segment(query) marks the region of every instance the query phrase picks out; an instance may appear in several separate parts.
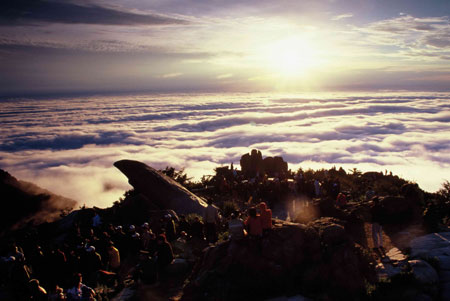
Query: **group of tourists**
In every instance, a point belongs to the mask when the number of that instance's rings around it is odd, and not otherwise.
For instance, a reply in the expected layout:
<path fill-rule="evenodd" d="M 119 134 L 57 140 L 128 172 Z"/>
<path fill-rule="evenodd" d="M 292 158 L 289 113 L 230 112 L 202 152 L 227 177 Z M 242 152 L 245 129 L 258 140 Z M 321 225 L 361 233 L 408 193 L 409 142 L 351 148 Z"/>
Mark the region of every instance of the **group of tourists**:
<path fill-rule="evenodd" d="M 184 216 L 177 222 L 168 214 L 160 221 L 161 227 L 151 228 L 148 222 L 144 222 L 141 226 L 102 224 L 100 216 L 96 214 L 89 225 L 75 223 L 70 231 L 64 234 L 64 238 L 51 238 L 50 242 L 45 234 L 32 231 L 10 240 L 6 245 L 0 247 L 0 300 L 91 300 L 98 299 L 99 291 L 104 297 L 119 291 L 128 281 L 151 283 L 164 279 L 166 267 L 171 264 L 175 257 L 172 245 L 177 246 L 178 253 L 182 254 L 183 247 L 191 230 L 195 230 L 196 225 L 188 223 Z"/>
<path fill-rule="evenodd" d="M 211 244 L 217 243 L 219 232 L 227 226 L 231 244 L 247 239 L 254 242 L 258 245 L 261 239 L 269 234 L 272 228 L 272 211 L 265 201 L 259 201 L 244 211 L 235 211 L 226 219 L 222 217 L 218 208 L 209 200 L 203 216 L 195 216 L 189 220 L 183 215 L 177 217 L 167 214 L 155 225 L 149 221 L 139 226 L 133 224 L 117 225 L 103 223 L 98 212 L 93 216 L 88 225 L 75 223 L 70 231 L 62 238 L 52 241 L 36 232 L 30 233 L 18 240 L 12 240 L 5 246 L 0 249 L 0 299 L 29 300 L 94 300 L 99 293 L 100 287 L 116 291 L 120 290 L 128 279 L 149 284 L 164 280 L 166 276 L 165 271 L 177 255 L 188 260 L 195 260 L 189 242 L 196 240 Z M 366 194 L 366 200 L 371 201 L 372 233 L 374 248 L 384 254 L 381 228 L 383 209 L 373 189 L 369 188 Z M 346 197 L 336 186 L 336 206 L 343 209 L 347 203 Z"/>

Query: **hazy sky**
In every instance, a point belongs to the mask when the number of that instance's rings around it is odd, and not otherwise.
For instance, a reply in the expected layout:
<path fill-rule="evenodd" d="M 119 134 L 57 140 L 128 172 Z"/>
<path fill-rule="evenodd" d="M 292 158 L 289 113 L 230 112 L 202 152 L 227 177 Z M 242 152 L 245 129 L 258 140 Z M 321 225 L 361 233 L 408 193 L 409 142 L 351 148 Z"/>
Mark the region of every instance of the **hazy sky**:
<path fill-rule="evenodd" d="M 0 95 L 19 95 L 55 92 L 180 91 L 307 91 L 330 90 L 407 90 L 450 91 L 450 0 L 306 0 L 302 1 L 234 0 L 163 0 L 159 1 L 141 0 L 63 0 L 7 0 L 0 3 Z"/>

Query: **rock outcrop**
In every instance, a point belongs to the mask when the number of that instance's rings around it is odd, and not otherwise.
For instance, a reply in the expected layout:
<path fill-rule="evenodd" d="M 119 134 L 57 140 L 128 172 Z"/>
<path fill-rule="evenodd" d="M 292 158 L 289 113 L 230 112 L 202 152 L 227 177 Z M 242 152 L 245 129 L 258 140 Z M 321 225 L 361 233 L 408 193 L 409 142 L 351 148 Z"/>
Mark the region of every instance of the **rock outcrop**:
<path fill-rule="evenodd" d="M 335 300 L 354 299 L 360 298 L 365 293 L 365 281 L 372 281 L 375 275 L 372 263 L 346 233 L 339 220 L 330 218 L 323 218 L 306 225 L 304 225 L 277 220 L 274 229 L 260 241 L 249 239 L 237 243 L 228 241 L 205 250 L 190 278 L 190 284 L 184 289 L 183 300 L 211 300 L 264 299 L 278 296 L 287 292 L 291 294 L 328 298 Z"/>
<path fill-rule="evenodd" d="M 387 253 L 389 260 L 383 261 L 377 265 L 378 274 L 380 278 L 386 278 L 390 280 L 379 284 L 379 287 L 374 296 L 375 300 L 389 299 L 392 300 L 450 300 L 450 232 L 443 232 L 441 233 L 434 233 L 414 238 L 410 243 L 410 252 L 409 257 L 404 255 L 401 251 L 395 248 L 391 250 Z"/>
<path fill-rule="evenodd" d="M 136 191 L 143 194 L 149 201 L 155 204 L 161 209 L 172 209 L 178 214 L 184 214 L 195 213 L 203 215 L 204 209 L 207 205 L 203 200 L 169 177 L 149 166 L 141 162 L 130 160 L 122 160 L 114 163 L 114 166 L 120 170 L 129 180 L 130 185 L 132 185 Z"/>
<path fill-rule="evenodd" d="M 19 227 L 28 223 L 37 224 L 54 221 L 59 218 L 62 211 L 68 212 L 76 205 L 76 201 L 71 199 L 60 196 L 52 193 L 31 183 L 19 180 L 12 176 L 7 172 L 0 169 L 0 193 L 3 210 L 0 210 L 0 232 L 7 231 L 13 228 Z"/>
<path fill-rule="evenodd" d="M 240 162 L 242 173 L 248 178 L 255 177 L 258 173 L 262 176 L 265 172 L 270 178 L 276 175 L 286 174 L 288 170 L 288 163 L 284 161 L 282 157 L 274 156 L 276 157 L 267 157 L 263 159 L 261 151 L 253 149 L 250 154 L 245 154 L 241 157 Z"/>
<path fill-rule="evenodd" d="M 433 262 L 433 266 L 437 269 L 437 273 L 439 277 L 440 296 L 442 300 L 450 300 L 450 232 L 441 232 L 439 233 L 433 233 L 413 239 L 410 244 L 411 250 L 410 257 L 416 259 L 420 259 Z"/>

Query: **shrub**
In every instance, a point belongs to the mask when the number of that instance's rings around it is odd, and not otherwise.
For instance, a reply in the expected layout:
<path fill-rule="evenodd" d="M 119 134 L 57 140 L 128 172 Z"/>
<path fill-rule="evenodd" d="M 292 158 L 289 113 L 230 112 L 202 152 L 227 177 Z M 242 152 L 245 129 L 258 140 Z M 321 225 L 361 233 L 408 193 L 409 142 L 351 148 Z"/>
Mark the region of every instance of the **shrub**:
<path fill-rule="evenodd" d="M 239 210 L 239 208 L 237 204 L 235 202 L 231 201 L 225 201 L 223 204 L 222 212 L 224 217 L 228 217 L 234 212 L 238 210 Z"/>
<path fill-rule="evenodd" d="M 186 216 L 186 221 L 190 224 L 191 224 L 195 221 L 195 217 L 198 217 L 200 221 L 203 221 L 203 217 L 198 214 L 194 213 L 191 213 Z"/>

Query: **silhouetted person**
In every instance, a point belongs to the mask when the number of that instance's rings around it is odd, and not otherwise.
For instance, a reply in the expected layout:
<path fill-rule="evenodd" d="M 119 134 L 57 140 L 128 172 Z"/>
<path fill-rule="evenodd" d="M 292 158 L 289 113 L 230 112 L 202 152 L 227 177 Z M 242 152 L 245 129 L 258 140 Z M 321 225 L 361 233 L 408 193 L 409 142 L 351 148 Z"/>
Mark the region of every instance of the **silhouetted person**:
<path fill-rule="evenodd" d="M 57 285 L 56 285 L 53 290 L 52 289 L 48 295 L 48 300 L 51 301 L 59 301 L 66 300 L 66 296 L 65 296 L 63 288 L 62 288 Z"/>
<path fill-rule="evenodd" d="M 121 263 L 120 260 L 120 255 L 119 251 L 114 245 L 112 242 L 110 242 L 107 253 L 108 253 L 108 262 L 110 270 L 114 272 L 118 272 Z"/>
<path fill-rule="evenodd" d="M 172 241 L 176 239 L 176 229 L 175 224 L 171 215 L 169 214 L 168 214 L 164 216 L 165 220 L 165 229 L 166 237 L 168 241 Z"/>
<path fill-rule="evenodd" d="M 196 238 L 202 240 L 204 239 L 204 225 L 200 220 L 198 217 L 195 217 L 194 221 L 191 226 L 191 234 L 193 238 Z"/>
<path fill-rule="evenodd" d="M 261 218 L 257 213 L 256 208 L 253 207 L 249 209 L 249 215 L 245 222 L 245 226 L 247 227 L 247 231 L 250 236 L 251 237 L 255 238 L 263 236 L 262 235 L 262 229 Z"/>
<path fill-rule="evenodd" d="M 89 246 L 86 250 L 85 257 L 83 258 L 85 266 L 85 269 L 86 283 L 91 286 L 96 286 L 97 282 L 98 273 L 102 266 L 101 256 L 97 253 L 94 246 Z"/>
<path fill-rule="evenodd" d="M 125 259 L 128 254 L 128 250 L 127 239 L 125 232 L 123 230 L 122 226 L 118 225 L 115 229 L 115 231 L 113 235 L 112 234 L 112 239 L 115 244 L 120 252 L 121 258 L 122 261 L 126 260 Z"/>
<path fill-rule="evenodd" d="M 42 287 L 37 279 L 32 279 L 29 281 L 30 293 L 30 299 L 33 300 L 42 301 L 46 301 L 48 300 L 48 296 L 46 290 Z"/>
<path fill-rule="evenodd" d="M 94 290 L 91 288 L 82 283 L 82 274 L 78 274 L 74 276 L 73 285 L 71 288 L 67 290 L 67 298 L 69 301 L 74 300 L 93 300 L 96 294 Z"/>
<path fill-rule="evenodd" d="M 92 226 L 95 228 L 97 228 L 101 226 L 102 224 L 101 217 L 97 214 L 99 213 L 95 213 L 95 214 L 92 220 Z"/>
<path fill-rule="evenodd" d="M 374 198 L 376 194 L 372 187 L 369 187 L 365 195 L 366 201 L 368 201 L 372 200 L 373 196 Z"/>
<path fill-rule="evenodd" d="M 262 226 L 263 233 L 266 233 L 272 229 L 272 213 L 271 209 L 268 209 L 265 202 L 261 202 L 259 205 L 260 209 L 261 226 Z"/>
<path fill-rule="evenodd" d="M 148 246 L 150 242 L 152 231 L 150 228 L 148 223 L 146 221 L 141 227 L 141 249 L 144 250 L 148 250 Z"/>
<path fill-rule="evenodd" d="M 384 215 L 383 209 L 378 197 L 374 197 L 373 200 L 373 204 L 370 211 L 371 212 L 372 220 L 372 235 L 374 247 L 374 250 L 378 252 L 378 251 L 384 254 L 383 242 L 382 237 L 382 231 L 383 213 Z"/>
<path fill-rule="evenodd" d="M 347 204 L 347 199 L 345 194 L 343 193 L 339 193 L 336 200 L 336 205 L 340 208 L 342 208 L 346 206 Z"/>
<path fill-rule="evenodd" d="M 156 251 L 157 259 L 156 261 L 158 269 L 159 274 L 162 275 L 164 274 L 164 269 L 173 261 L 174 257 L 171 245 L 163 234 L 160 234 L 157 238 L 157 244 Z"/>
<path fill-rule="evenodd" d="M 234 241 L 243 239 L 245 236 L 245 232 L 244 227 L 245 229 L 244 222 L 239 217 L 237 213 L 233 213 L 232 212 L 230 221 L 228 223 L 228 227 L 231 240 Z"/>
<path fill-rule="evenodd" d="M 314 181 L 314 192 L 316 197 L 319 197 L 321 193 L 320 183 L 317 179 L 315 180 Z"/>
<path fill-rule="evenodd" d="M 213 204 L 212 200 L 208 200 L 208 205 L 205 209 L 204 217 L 207 242 L 211 243 L 215 243 L 217 240 L 217 235 L 216 224 L 219 220 L 219 216 L 218 209 L 211 204 Z"/>
<path fill-rule="evenodd" d="M 178 234 L 179 234 L 183 231 L 187 233 L 189 235 L 191 235 L 190 226 L 190 225 L 187 221 L 185 216 L 184 215 L 180 215 L 179 218 L 178 229 Z"/>
<path fill-rule="evenodd" d="M 141 250 L 139 256 L 139 262 L 137 266 L 136 267 L 135 274 L 134 274 L 136 279 L 137 278 L 141 280 L 144 284 L 151 284 L 156 282 L 158 273 L 157 272 L 157 266 L 154 260 L 149 256 L 149 252 Z"/>
<path fill-rule="evenodd" d="M 30 277 L 30 272 L 24 261 L 25 260 L 24 256 L 15 258 L 14 256 L 10 256 L 12 264 L 10 275 L 10 281 L 11 287 L 17 299 L 22 299 L 25 295 L 28 288 Z"/>

